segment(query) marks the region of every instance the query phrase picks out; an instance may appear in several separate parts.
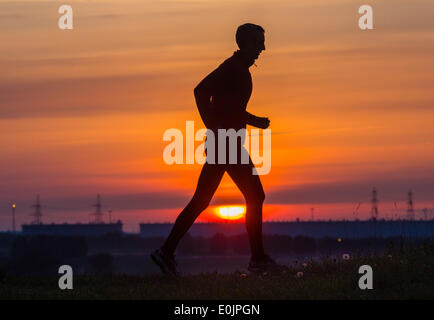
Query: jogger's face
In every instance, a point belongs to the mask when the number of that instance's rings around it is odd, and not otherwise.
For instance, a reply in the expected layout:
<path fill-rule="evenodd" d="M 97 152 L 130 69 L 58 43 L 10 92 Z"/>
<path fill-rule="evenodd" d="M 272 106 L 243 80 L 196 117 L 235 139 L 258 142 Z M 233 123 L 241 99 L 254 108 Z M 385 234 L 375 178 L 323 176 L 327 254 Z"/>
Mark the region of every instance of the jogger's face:
<path fill-rule="evenodd" d="M 256 60 L 259 56 L 261 52 L 265 50 L 265 40 L 264 33 L 262 32 L 258 32 L 256 39 L 247 47 L 246 46 L 245 50 L 249 55 L 252 59 Z"/>

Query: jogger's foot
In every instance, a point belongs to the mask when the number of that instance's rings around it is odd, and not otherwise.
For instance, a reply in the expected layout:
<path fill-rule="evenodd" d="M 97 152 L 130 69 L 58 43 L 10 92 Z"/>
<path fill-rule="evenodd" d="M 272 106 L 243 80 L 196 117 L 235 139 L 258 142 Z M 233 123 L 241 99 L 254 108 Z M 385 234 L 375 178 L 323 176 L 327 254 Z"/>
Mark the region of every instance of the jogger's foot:
<path fill-rule="evenodd" d="M 285 269 L 285 266 L 278 264 L 270 257 L 266 254 L 264 254 L 261 258 L 257 259 L 251 259 L 249 263 L 248 270 L 253 273 L 275 272 L 282 271 Z"/>
<path fill-rule="evenodd" d="M 150 255 L 152 259 L 160 268 L 163 273 L 168 274 L 175 276 L 179 276 L 179 273 L 177 269 L 177 263 L 175 259 L 175 255 L 169 255 L 165 253 L 160 249 L 157 249 Z"/>

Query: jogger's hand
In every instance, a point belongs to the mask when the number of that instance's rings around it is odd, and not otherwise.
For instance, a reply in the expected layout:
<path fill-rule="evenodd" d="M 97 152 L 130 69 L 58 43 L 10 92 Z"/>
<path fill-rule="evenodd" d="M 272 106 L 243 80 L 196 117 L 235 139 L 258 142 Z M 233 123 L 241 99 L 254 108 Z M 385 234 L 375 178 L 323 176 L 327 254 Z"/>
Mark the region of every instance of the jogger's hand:
<path fill-rule="evenodd" d="M 270 124 L 270 120 L 266 117 L 258 117 L 258 119 L 256 125 L 259 128 L 264 129 L 268 128 Z"/>

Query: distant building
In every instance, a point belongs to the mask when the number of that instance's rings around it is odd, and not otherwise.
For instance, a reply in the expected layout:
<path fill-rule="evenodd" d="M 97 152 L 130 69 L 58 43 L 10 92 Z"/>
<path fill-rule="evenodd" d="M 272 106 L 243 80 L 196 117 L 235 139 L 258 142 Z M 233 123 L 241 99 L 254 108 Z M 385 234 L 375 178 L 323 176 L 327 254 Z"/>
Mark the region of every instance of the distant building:
<path fill-rule="evenodd" d="M 284 222 L 263 222 L 263 234 L 276 235 L 284 235 L 293 237 L 298 236 L 303 236 L 315 238 L 338 238 L 355 239 L 377 237 L 398 237 L 402 236 L 406 237 L 425 238 L 434 236 L 434 220 L 415 220 L 411 221 L 405 220 L 369 220 L 365 221 L 306 221 Z M 228 236 L 233 235 L 246 234 L 245 223 L 195 223 L 188 232 L 192 236 L 211 237 L 217 233 L 221 233 Z M 144 237 L 166 237 L 174 224 L 164 223 L 148 224 L 142 223 L 140 226 L 140 235 Z"/>
<path fill-rule="evenodd" d="M 112 233 L 121 234 L 122 232 L 122 225 L 121 221 L 114 223 L 96 223 L 82 224 L 84 223 L 70 224 L 67 223 L 63 224 L 34 224 L 22 225 L 22 233 L 25 235 L 60 235 L 83 236 L 99 236 L 107 234 L 114 234 Z"/>

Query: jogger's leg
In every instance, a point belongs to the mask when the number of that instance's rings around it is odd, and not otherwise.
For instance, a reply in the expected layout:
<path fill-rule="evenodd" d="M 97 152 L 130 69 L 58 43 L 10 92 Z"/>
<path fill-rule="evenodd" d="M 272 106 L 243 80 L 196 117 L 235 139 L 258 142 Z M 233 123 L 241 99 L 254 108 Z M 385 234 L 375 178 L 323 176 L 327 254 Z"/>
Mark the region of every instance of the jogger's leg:
<path fill-rule="evenodd" d="M 173 227 L 171 232 L 161 249 L 168 254 L 173 254 L 180 240 L 188 230 L 202 211 L 204 211 L 208 206 L 222 178 L 225 171 L 224 167 L 218 165 L 205 163 L 200 174 L 195 192 L 191 200 L 178 216 Z"/>
<path fill-rule="evenodd" d="M 257 259 L 261 258 L 264 254 L 262 234 L 262 209 L 265 196 L 261 182 L 258 175 L 253 175 L 252 170 L 254 166 L 250 159 L 249 164 L 240 164 L 228 166 L 227 171 L 242 193 L 246 202 L 246 226 L 249 238 L 251 248 L 252 258 Z"/>

